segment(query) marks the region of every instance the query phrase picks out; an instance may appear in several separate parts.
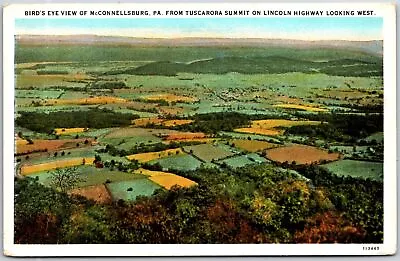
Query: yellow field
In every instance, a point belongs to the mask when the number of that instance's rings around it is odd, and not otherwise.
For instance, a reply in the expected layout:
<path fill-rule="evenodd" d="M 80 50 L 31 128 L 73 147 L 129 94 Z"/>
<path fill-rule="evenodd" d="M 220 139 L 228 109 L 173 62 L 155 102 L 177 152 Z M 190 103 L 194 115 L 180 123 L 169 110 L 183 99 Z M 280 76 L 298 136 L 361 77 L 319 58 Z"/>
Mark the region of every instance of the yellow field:
<path fill-rule="evenodd" d="M 182 141 L 189 142 L 196 142 L 207 143 L 211 143 L 217 140 L 219 140 L 219 138 L 193 138 L 189 139 L 185 139 Z M 177 142 L 174 140 L 166 140 L 162 141 L 162 143 L 167 144 L 169 144 L 173 142 Z"/>
<path fill-rule="evenodd" d="M 194 120 L 184 120 L 178 119 L 168 120 L 156 118 L 141 118 L 133 120 L 132 119 L 132 124 L 137 127 L 144 127 L 149 124 L 160 125 L 167 127 L 170 127 L 182 125 L 191 123 Z"/>
<path fill-rule="evenodd" d="M 21 63 L 15 64 L 15 68 L 18 68 L 23 69 L 32 67 L 39 64 L 56 64 L 59 62 L 34 62 L 30 63 Z M 74 63 L 72 62 L 62 62 L 65 63 Z"/>
<path fill-rule="evenodd" d="M 163 119 L 155 118 L 141 118 L 133 120 L 132 119 L 132 124 L 133 124 L 138 127 L 142 127 L 147 125 L 149 124 L 153 124 L 157 125 L 161 124 L 164 120 Z"/>
<path fill-rule="evenodd" d="M 273 136 L 282 134 L 284 131 L 277 128 L 284 127 L 288 127 L 302 125 L 317 125 L 321 123 L 318 121 L 297 121 L 278 119 L 270 119 L 268 120 L 260 120 L 252 121 L 251 127 L 247 128 L 241 128 L 235 129 L 236 132 L 249 133 L 255 134 L 268 135 Z"/>
<path fill-rule="evenodd" d="M 188 124 L 193 122 L 193 120 L 181 120 L 177 119 L 175 120 L 167 120 L 162 122 L 162 125 L 166 127 L 170 127 L 182 125 Z"/>
<path fill-rule="evenodd" d="M 149 179 L 158 184 L 169 190 L 172 187 L 176 185 L 183 187 L 189 187 L 197 184 L 197 183 L 186 178 L 173 174 L 166 174 L 164 175 L 153 176 L 149 177 Z"/>
<path fill-rule="evenodd" d="M 153 171 L 142 168 L 138 168 L 140 169 L 135 170 L 134 173 L 139 174 L 140 174 L 152 177 L 153 176 L 157 176 L 171 174 L 171 173 L 159 171 Z"/>
<path fill-rule="evenodd" d="M 21 74 L 16 76 L 16 84 L 17 88 L 23 88 L 27 87 L 36 86 L 42 87 L 43 86 L 55 86 L 64 84 L 68 82 L 68 81 L 83 80 L 90 80 L 94 78 L 90 76 L 85 74 L 79 74 L 57 75 L 25 75 Z"/>
<path fill-rule="evenodd" d="M 88 128 L 56 128 L 55 130 L 54 128 L 56 135 L 67 135 L 73 133 L 80 133 L 88 130 Z"/>
<path fill-rule="evenodd" d="M 141 174 L 149 176 L 149 179 L 169 190 L 172 186 L 177 185 L 183 187 L 189 187 L 197 184 L 197 183 L 186 178 L 176 175 L 172 173 L 157 171 L 152 171 L 141 168 L 137 170 L 136 169 L 135 173 Z"/>
<path fill-rule="evenodd" d="M 325 109 L 312 106 L 308 106 L 295 104 L 276 104 L 272 106 L 274 107 L 283 108 L 292 109 L 296 109 L 309 111 L 316 112 L 325 112 L 329 110 Z"/>
<path fill-rule="evenodd" d="M 283 132 L 279 130 L 264 129 L 262 128 L 237 128 L 239 129 L 235 129 L 234 131 L 242 133 L 257 134 L 271 136 L 273 136 L 279 135 Z"/>
<path fill-rule="evenodd" d="M 159 113 L 166 115 L 176 115 L 184 112 L 184 109 L 179 107 L 174 107 L 160 106 L 159 108 L 158 106 Z"/>
<path fill-rule="evenodd" d="M 176 149 L 168 149 L 163 151 L 155 152 L 142 153 L 125 156 L 130 160 L 136 160 L 142 163 L 147 162 L 152 160 L 170 156 L 171 155 L 182 154 L 183 152 L 180 147 Z"/>
<path fill-rule="evenodd" d="M 25 145 L 29 144 L 28 143 L 28 141 L 24 139 L 22 139 L 19 137 L 17 137 L 16 140 L 16 145 L 17 147 Z"/>
<path fill-rule="evenodd" d="M 25 165 L 21 167 L 21 174 L 24 175 L 28 175 L 34 173 L 39 172 L 61 168 L 83 165 L 83 163 L 86 165 L 92 165 L 95 158 L 93 157 L 87 157 L 85 158 L 76 158 L 64 160 L 60 160 L 49 162 L 33 165 Z"/>
<path fill-rule="evenodd" d="M 250 140 L 239 139 L 235 139 L 231 142 L 235 144 L 235 147 L 251 152 L 256 152 L 262 150 L 273 148 L 279 146 L 276 144 L 270 143 L 266 141 Z"/>
<path fill-rule="evenodd" d="M 168 102 L 192 102 L 197 101 L 197 99 L 192 97 L 182 96 L 177 95 L 173 94 L 161 94 L 157 95 L 147 96 L 145 99 L 152 101 L 157 100 L 164 100 Z"/>
<path fill-rule="evenodd" d="M 165 140 L 184 140 L 186 141 L 196 139 L 201 139 L 206 137 L 206 135 L 205 134 L 200 132 L 196 133 L 186 132 L 181 132 L 177 133 L 172 133 L 165 137 Z"/>
<path fill-rule="evenodd" d="M 50 99 L 46 100 L 44 104 L 47 105 L 90 105 L 103 104 L 120 103 L 124 103 L 128 102 L 128 101 L 122 98 L 113 97 L 109 96 L 98 96 L 94 97 L 87 98 L 73 99 Z"/>

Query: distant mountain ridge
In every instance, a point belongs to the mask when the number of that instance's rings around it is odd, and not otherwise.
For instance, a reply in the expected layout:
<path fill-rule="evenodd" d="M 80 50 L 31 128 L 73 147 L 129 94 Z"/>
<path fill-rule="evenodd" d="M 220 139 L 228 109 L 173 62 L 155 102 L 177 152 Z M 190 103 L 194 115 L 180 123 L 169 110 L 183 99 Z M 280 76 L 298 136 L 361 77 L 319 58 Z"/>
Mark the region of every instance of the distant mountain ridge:
<path fill-rule="evenodd" d="M 324 73 L 329 75 L 362 77 L 379 76 L 383 76 L 383 66 L 378 60 L 374 62 L 370 62 L 352 59 L 341 59 L 324 62 L 315 62 L 302 60 L 279 56 L 269 56 L 265 57 L 222 57 L 185 63 L 181 63 L 168 61 L 161 61 L 149 63 L 138 67 L 112 71 L 105 73 L 108 75 L 126 74 L 139 75 L 154 75 L 175 76 L 179 73 L 219 74 L 232 73 L 253 74 L 301 72 L 308 73 Z"/>
<path fill-rule="evenodd" d="M 365 52 L 376 55 L 383 56 L 383 40 L 361 41 L 329 40 L 310 41 L 289 39 L 275 39 L 253 38 L 141 38 L 113 36 L 83 35 L 16 35 L 15 38 L 18 44 L 25 45 L 51 45 L 55 44 L 76 45 L 113 45 L 136 46 L 183 46 L 187 47 L 192 46 L 211 46 L 215 47 L 218 46 L 271 47 L 290 47 L 303 49 L 304 48 L 343 48 Z"/>

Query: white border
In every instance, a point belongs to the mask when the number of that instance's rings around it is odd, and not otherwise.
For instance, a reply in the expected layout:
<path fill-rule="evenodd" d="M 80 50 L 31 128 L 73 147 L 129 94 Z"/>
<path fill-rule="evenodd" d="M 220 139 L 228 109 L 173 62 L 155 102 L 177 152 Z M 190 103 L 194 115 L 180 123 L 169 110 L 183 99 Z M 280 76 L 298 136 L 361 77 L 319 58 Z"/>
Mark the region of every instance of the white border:
<path fill-rule="evenodd" d="M 395 9 L 393 4 L 373 4 L 369 3 L 343 4 L 321 4 L 315 3 L 305 4 L 293 3 L 289 4 L 231 3 L 206 3 L 202 4 L 162 3 L 139 3 L 137 4 L 101 4 L 101 6 L 92 4 L 68 4 L 12 5 L 4 8 L 3 25 L 3 71 L 4 75 L 3 114 L 3 137 L 4 151 L 3 155 L 4 231 L 4 254 L 15 256 L 155 256 L 230 256 L 287 255 L 373 255 L 394 254 L 396 250 L 397 207 L 396 188 L 396 101 L 396 32 Z M 204 245 L 83 245 L 19 245 L 13 244 L 13 213 L 14 207 L 13 203 L 14 193 L 13 187 L 14 171 L 14 87 L 14 19 L 19 18 L 25 18 L 23 10 L 42 10 L 61 9 L 66 7 L 70 10 L 76 9 L 80 10 L 117 9 L 117 10 L 138 8 L 151 10 L 156 9 L 182 9 L 211 10 L 248 9 L 315 10 L 319 9 L 330 10 L 334 9 L 339 10 L 370 9 L 375 11 L 376 15 L 384 18 L 384 108 L 385 112 L 384 119 L 384 174 L 384 244 L 373 244 L 370 246 L 379 246 L 379 251 L 366 252 L 361 249 L 368 244 L 254 244 L 216 245 L 212 244 Z"/>

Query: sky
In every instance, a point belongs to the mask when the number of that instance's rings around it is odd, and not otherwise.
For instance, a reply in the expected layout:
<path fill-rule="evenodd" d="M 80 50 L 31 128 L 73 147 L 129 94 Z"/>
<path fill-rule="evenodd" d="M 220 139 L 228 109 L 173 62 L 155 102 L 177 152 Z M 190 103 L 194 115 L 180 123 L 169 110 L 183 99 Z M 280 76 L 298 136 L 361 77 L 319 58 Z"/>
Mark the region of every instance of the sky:
<path fill-rule="evenodd" d="M 130 18 L 77 19 L 17 19 L 15 23 L 17 35 L 71 35 L 88 34 L 110 36 L 120 36 L 144 38 L 165 38 L 198 37 L 239 38 L 295 39 L 302 40 L 356 40 L 360 41 L 375 40 L 383 40 L 382 28 L 384 19 L 377 17 L 328 17 L 298 18 L 294 17 L 286 18 L 247 18 L 159 18 L 155 19 L 141 18 L 134 19 Z"/>

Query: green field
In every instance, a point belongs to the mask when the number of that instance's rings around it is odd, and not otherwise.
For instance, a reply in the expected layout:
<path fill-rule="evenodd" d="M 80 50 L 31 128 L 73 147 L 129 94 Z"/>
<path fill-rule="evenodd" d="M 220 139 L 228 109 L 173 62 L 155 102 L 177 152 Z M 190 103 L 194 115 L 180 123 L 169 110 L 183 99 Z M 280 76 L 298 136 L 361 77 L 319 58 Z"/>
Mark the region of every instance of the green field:
<path fill-rule="evenodd" d="M 333 162 L 322 166 L 331 172 L 339 176 L 347 176 L 359 178 L 364 178 L 364 179 L 368 178 L 381 181 L 383 180 L 383 163 L 373 162 L 362 161 L 348 160 L 343 160 L 339 161 Z"/>
<path fill-rule="evenodd" d="M 192 156 L 188 155 L 174 155 L 176 156 L 172 156 L 155 160 L 148 162 L 150 164 L 156 164 L 156 163 L 160 164 L 163 169 L 170 170 L 178 170 L 187 171 L 194 170 L 200 167 L 202 163 L 202 162 Z"/>
<path fill-rule="evenodd" d="M 109 144 L 114 146 L 119 149 L 128 150 L 132 148 L 142 144 L 147 145 L 159 143 L 162 141 L 160 138 L 153 136 L 133 136 L 135 137 L 117 138 L 106 138 L 100 139 L 100 142 L 105 144 Z"/>
<path fill-rule="evenodd" d="M 96 168 L 92 166 L 78 166 L 78 172 L 79 176 L 84 180 L 78 183 L 76 187 L 84 187 L 92 185 L 103 184 L 108 180 L 111 182 L 127 181 L 131 180 L 144 179 L 145 176 L 137 174 L 128 173 L 115 170 L 110 170 L 106 168 Z M 51 180 L 52 172 L 47 171 L 45 172 L 40 172 L 29 176 L 34 178 L 37 177 L 39 178 L 39 182 L 46 186 L 50 186 Z"/>
<path fill-rule="evenodd" d="M 243 167 L 247 165 L 254 164 L 259 164 L 267 162 L 268 161 L 264 158 L 255 153 L 251 153 L 251 154 L 236 156 L 221 160 L 217 162 L 219 164 L 226 165 L 231 168 L 235 169 L 236 168 Z"/>
<path fill-rule="evenodd" d="M 217 146 L 210 144 L 201 144 L 199 145 L 189 146 L 185 146 L 184 148 L 184 152 L 193 154 L 196 157 L 200 159 L 205 162 L 211 162 L 212 160 L 216 160 L 228 157 L 233 155 L 233 153 L 228 150 L 223 149 Z"/>
<path fill-rule="evenodd" d="M 143 179 L 131 180 L 127 181 L 113 182 L 106 185 L 111 194 L 113 200 L 117 200 L 121 199 L 129 201 L 135 200 L 139 196 L 151 196 L 154 192 L 156 190 L 162 187 L 151 181 L 146 178 Z M 128 191 L 129 188 L 132 188 L 132 191 Z"/>
<path fill-rule="evenodd" d="M 64 95 L 64 91 L 62 90 L 16 90 L 15 95 L 16 98 L 30 98 L 49 99 L 56 99 Z"/>

